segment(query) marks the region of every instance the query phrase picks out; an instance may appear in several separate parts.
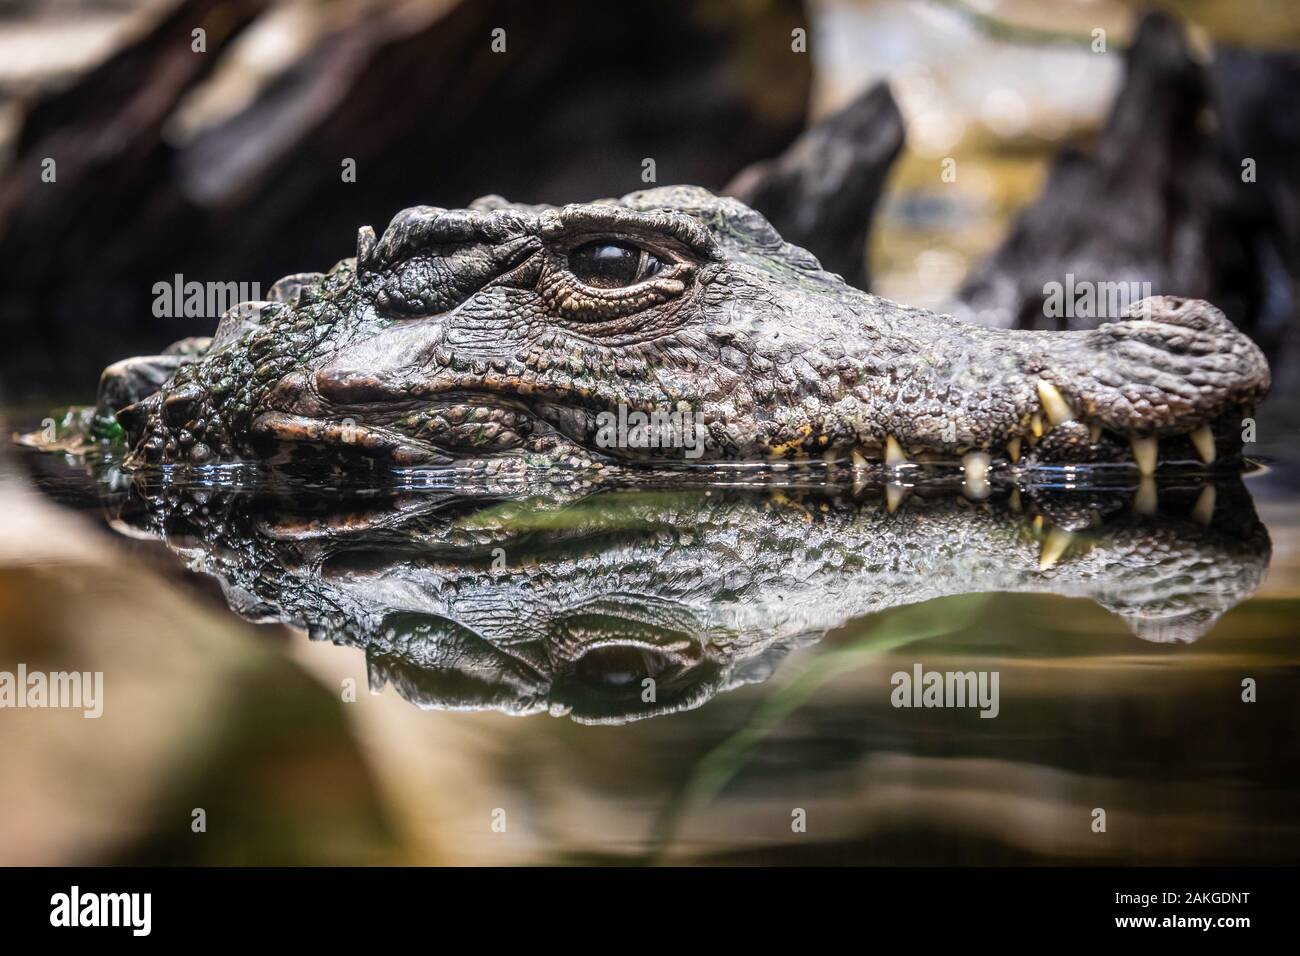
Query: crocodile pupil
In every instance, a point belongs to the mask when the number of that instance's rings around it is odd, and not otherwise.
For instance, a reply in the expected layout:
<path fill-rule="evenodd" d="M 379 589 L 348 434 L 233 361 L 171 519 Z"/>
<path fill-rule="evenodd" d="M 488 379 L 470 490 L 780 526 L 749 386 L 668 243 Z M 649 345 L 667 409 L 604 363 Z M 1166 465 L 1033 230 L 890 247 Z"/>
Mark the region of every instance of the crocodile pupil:
<path fill-rule="evenodd" d="M 568 256 L 569 268 L 575 277 L 586 284 L 601 288 L 616 288 L 630 285 L 658 271 L 659 261 L 636 247 L 621 243 L 598 240 L 581 246 L 571 251 Z"/>

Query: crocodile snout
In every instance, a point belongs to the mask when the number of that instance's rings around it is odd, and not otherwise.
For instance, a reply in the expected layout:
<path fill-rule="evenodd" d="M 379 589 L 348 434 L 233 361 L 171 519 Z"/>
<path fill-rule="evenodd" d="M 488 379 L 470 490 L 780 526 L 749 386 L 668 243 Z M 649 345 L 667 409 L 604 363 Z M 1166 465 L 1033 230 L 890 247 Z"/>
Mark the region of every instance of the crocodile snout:
<path fill-rule="evenodd" d="M 1040 460 L 1054 450 L 1068 460 L 1067 449 L 1085 450 L 1085 443 L 1067 439 L 1085 427 L 1094 446 L 1104 439 L 1129 444 L 1132 459 L 1145 474 L 1170 457 L 1162 443 L 1169 443 L 1180 452 L 1194 450 L 1204 464 L 1213 464 L 1222 452 L 1240 449 L 1240 421 L 1268 391 L 1271 376 L 1263 353 L 1218 310 L 1204 301 L 1156 296 L 1135 304 L 1124 318 L 1070 338 L 1056 338 L 1036 383 L 1040 408 L 1031 420 L 1031 432 L 1039 439 L 1055 426 L 1069 426 L 1041 449 Z"/>

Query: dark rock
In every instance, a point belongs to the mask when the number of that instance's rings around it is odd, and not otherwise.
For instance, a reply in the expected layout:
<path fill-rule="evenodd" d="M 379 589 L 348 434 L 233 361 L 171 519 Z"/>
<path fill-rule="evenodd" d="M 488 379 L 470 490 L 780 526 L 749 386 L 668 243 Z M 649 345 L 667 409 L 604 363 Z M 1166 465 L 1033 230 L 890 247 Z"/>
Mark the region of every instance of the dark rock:
<path fill-rule="evenodd" d="M 1213 69 L 1193 52 L 1179 23 L 1164 13 L 1144 17 L 1128 57 L 1127 78 L 1091 153 L 1067 148 L 1057 157 L 1041 196 L 1019 216 L 1003 245 L 974 270 L 959 293 L 958 314 L 985 325 L 1033 328 L 1088 328 L 1111 316 L 1104 308 L 1108 288 L 1133 283 L 1134 299 L 1147 292 L 1209 299 L 1261 344 L 1275 362 L 1297 329 L 1296 290 L 1300 199 L 1295 158 L 1300 132 L 1295 101 L 1297 62 L 1295 54 L 1262 54 L 1236 50 L 1220 51 Z M 1048 315 L 1049 282 L 1080 288 L 1087 282 L 1099 294 L 1070 315 Z M 1243 182 L 1242 160 L 1256 157 L 1258 183 Z"/>
<path fill-rule="evenodd" d="M 1217 50 L 1212 72 L 1226 144 L 1233 167 L 1230 172 L 1240 178 L 1243 161 L 1254 161 L 1255 182 L 1238 190 L 1238 201 L 1244 214 L 1258 225 L 1265 294 L 1248 330 L 1289 376 L 1300 370 L 1300 95 L 1300 54 L 1292 51 L 1262 51 L 1227 47 Z"/>
<path fill-rule="evenodd" d="M 880 82 L 838 112 L 811 127 L 780 156 L 748 166 L 723 190 L 763 213 L 786 240 L 810 250 L 828 270 L 839 273 L 848 283 L 867 290 L 869 279 L 865 248 L 873 214 L 889 171 L 904 142 L 903 120 L 887 85 Z"/>

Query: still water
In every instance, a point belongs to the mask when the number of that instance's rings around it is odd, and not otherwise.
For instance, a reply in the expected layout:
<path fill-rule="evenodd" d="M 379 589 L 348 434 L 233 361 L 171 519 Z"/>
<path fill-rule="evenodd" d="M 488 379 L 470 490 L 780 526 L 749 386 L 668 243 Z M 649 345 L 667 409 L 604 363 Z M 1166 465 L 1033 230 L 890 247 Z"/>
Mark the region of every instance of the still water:
<path fill-rule="evenodd" d="M 1300 527 L 1293 427 L 1281 412 L 1260 419 L 1260 466 L 1240 477 L 1168 476 L 1152 490 L 1123 473 L 1056 475 L 1050 482 L 1001 484 L 982 502 L 918 471 L 901 487 L 854 487 L 850 477 L 809 473 L 636 489 L 458 486 L 426 475 L 383 491 L 264 480 L 129 480 L 106 464 L 29 451 L 7 461 L 1 502 L 12 520 L 0 547 L 0 601 L 8 627 L 0 670 L 20 660 L 105 672 L 104 717 L 14 711 L 6 722 L 5 862 L 562 862 L 1183 863 L 1294 861 L 1299 855 Z"/>

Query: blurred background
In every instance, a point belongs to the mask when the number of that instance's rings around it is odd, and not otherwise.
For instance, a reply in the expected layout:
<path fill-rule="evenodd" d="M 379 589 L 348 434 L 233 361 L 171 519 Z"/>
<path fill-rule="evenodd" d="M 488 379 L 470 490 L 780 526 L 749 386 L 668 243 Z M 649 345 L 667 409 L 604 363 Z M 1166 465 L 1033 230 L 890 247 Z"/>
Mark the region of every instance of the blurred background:
<path fill-rule="evenodd" d="M 882 622 L 854 621 L 787 660 L 773 681 L 724 694 L 697 711 L 623 727 L 583 727 L 562 719 L 419 711 L 390 689 L 370 696 L 362 651 L 309 642 L 284 626 L 236 621 L 211 581 L 186 572 L 162 546 L 109 531 L 85 488 L 66 491 L 83 513 L 54 505 L 32 488 L 27 466 L 0 449 L 0 664 L 111 670 L 103 720 L 53 710 L 0 713 L 0 863 L 526 863 L 583 861 L 824 862 L 1295 862 L 1300 846 L 1296 700 L 1300 559 L 1296 471 L 1279 468 L 1251 486 L 1274 541 L 1271 571 L 1259 593 L 1192 646 L 1146 645 L 1091 602 L 1015 594 L 937 608 L 950 624 L 926 652 L 927 667 L 1001 669 L 1006 697 L 999 721 L 920 720 L 886 706 L 889 674 L 917 659 L 915 651 L 882 652 L 805 690 L 819 653 L 856 642 Z M 692 183 L 760 199 L 808 129 L 829 129 L 879 82 L 889 89 L 863 110 L 861 192 L 842 246 L 864 252 L 835 267 L 884 297 L 944 309 L 1006 242 L 1019 214 L 1042 194 L 1062 148 L 1096 154 L 1126 77 L 1125 53 L 1148 6 L 1114 0 L 663 0 L 653 3 L 378 0 L 0 0 L 0 418 L 7 431 L 37 423 L 54 404 L 92 402 L 98 373 L 108 362 L 213 330 L 215 319 L 155 318 L 153 285 L 178 273 L 195 280 L 271 283 L 288 272 L 323 269 L 354 251 L 355 230 L 417 203 L 458 206 L 489 192 L 532 203 L 590 199 L 643 189 L 643 159 L 654 159 L 657 184 Z M 1274 0 L 1188 0 L 1164 4 L 1196 63 L 1227 63 L 1218 50 L 1281 57 L 1259 80 L 1275 156 L 1300 139 L 1294 87 L 1268 86 L 1295 69 L 1300 7 Z M 1294 345 L 1295 193 L 1271 194 L 1262 213 L 1271 253 L 1251 251 L 1252 279 L 1214 277 L 1210 289 L 1237 296 L 1275 342 L 1277 368 Z M 1276 413 L 1261 451 L 1293 459 L 1297 426 L 1291 402 Z M 1257 710 L 1227 706 L 1243 673 L 1272 681 Z M 1084 818 L 1093 805 L 1112 807 L 1111 840 L 1096 840 Z M 801 225 L 775 204 L 769 214 L 792 239 Z M 790 832 L 791 808 L 808 809 L 811 834 Z M 205 837 L 191 833 L 191 810 L 203 806 L 210 822 Z M 508 808 L 508 833 L 490 829 L 493 809 Z M 355 704 L 337 692 L 349 677 L 362 688 Z M 42 182 L 43 159 L 56 159 L 57 182 Z M 806 54 L 790 48 L 795 30 L 806 30 Z M 339 175 L 344 159 L 356 160 L 355 183 Z"/>
<path fill-rule="evenodd" d="M 1300 14 L 1291 3 L 1194 0 L 1165 4 L 1182 36 L 1149 38 L 1129 101 L 1149 134 L 1106 123 L 1125 78 L 1125 52 L 1147 7 L 1113 0 L 665 0 L 621 5 L 616 16 L 595 0 L 542 5 L 502 0 L 55 0 L 4 0 L 0 12 L 0 328 L 5 343 L 0 375 L 9 403 L 54 396 L 76 402 L 107 362 L 210 331 L 215 318 L 159 320 L 152 315 L 153 283 L 173 279 L 270 284 L 286 273 L 322 269 L 353 251 L 358 225 L 382 227 L 397 210 L 418 203 L 457 207 L 489 192 L 532 203 L 586 200 L 645 188 L 643 159 L 654 159 L 657 184 L 692 183 L 739 194 L 767 213 L 792 241 L 804 241 L 835 269 L 854 282 L 860 237 L 798 220 L 768 189 L 736 176 L 755 162 L 780 158 L 805 128 L 833 117 L 881 81 L 888 88 L 840 139 L 860 168 L 838 174 L 830 152 L 805 176 L 828 182 L 868 239 L 872 290 L 912 305 L 943 308 L 1007 237 L 1013 217 L 1039 195 L 1057 154 L 1114 139 L 1126 155 L 1178 153 L 1178 168 L 1134 172 L 1145 195 L 1171 195 L 1145 234 L 1133 236 L 1134 258 L 1159 232 L 1206 251 L 1145 269 L 1178 277 L 1155 290 L 1214 296 L 1242 326 L 1264 325 L 1253 299 L 1286 297 L 1284 326 L 1294 327 L 1300 212 L 1293 151 L 1300 143 L 1294 98 Z M 1196 156 L 1206 149 L 1259 159 L 1261 186 L 1209 205 Z M 1282 250 L 1223 249 L 1243 206 L 1262 207 L 1241 246 L 1280 232 Z M 1109 181 L 1072 205 L 1101 205 L 1126 191 Z M 1261 290 L 1268 270 L 1289 274 L 1282 291 Z M 1196 141 L 1189 120 L 1224 128 Z M 1229 277 L 1213 262 L 1251 259 Z M 1128 193 L 1111 220 L 1141 205 Z M 56 161 L 57 183 L 42 181 L 47 159 Z M 355 160 L 355 181 L 344 181 L 340 165 Z M 493 51 L 493 30 L 504 30 L 504 51 Z"/>

